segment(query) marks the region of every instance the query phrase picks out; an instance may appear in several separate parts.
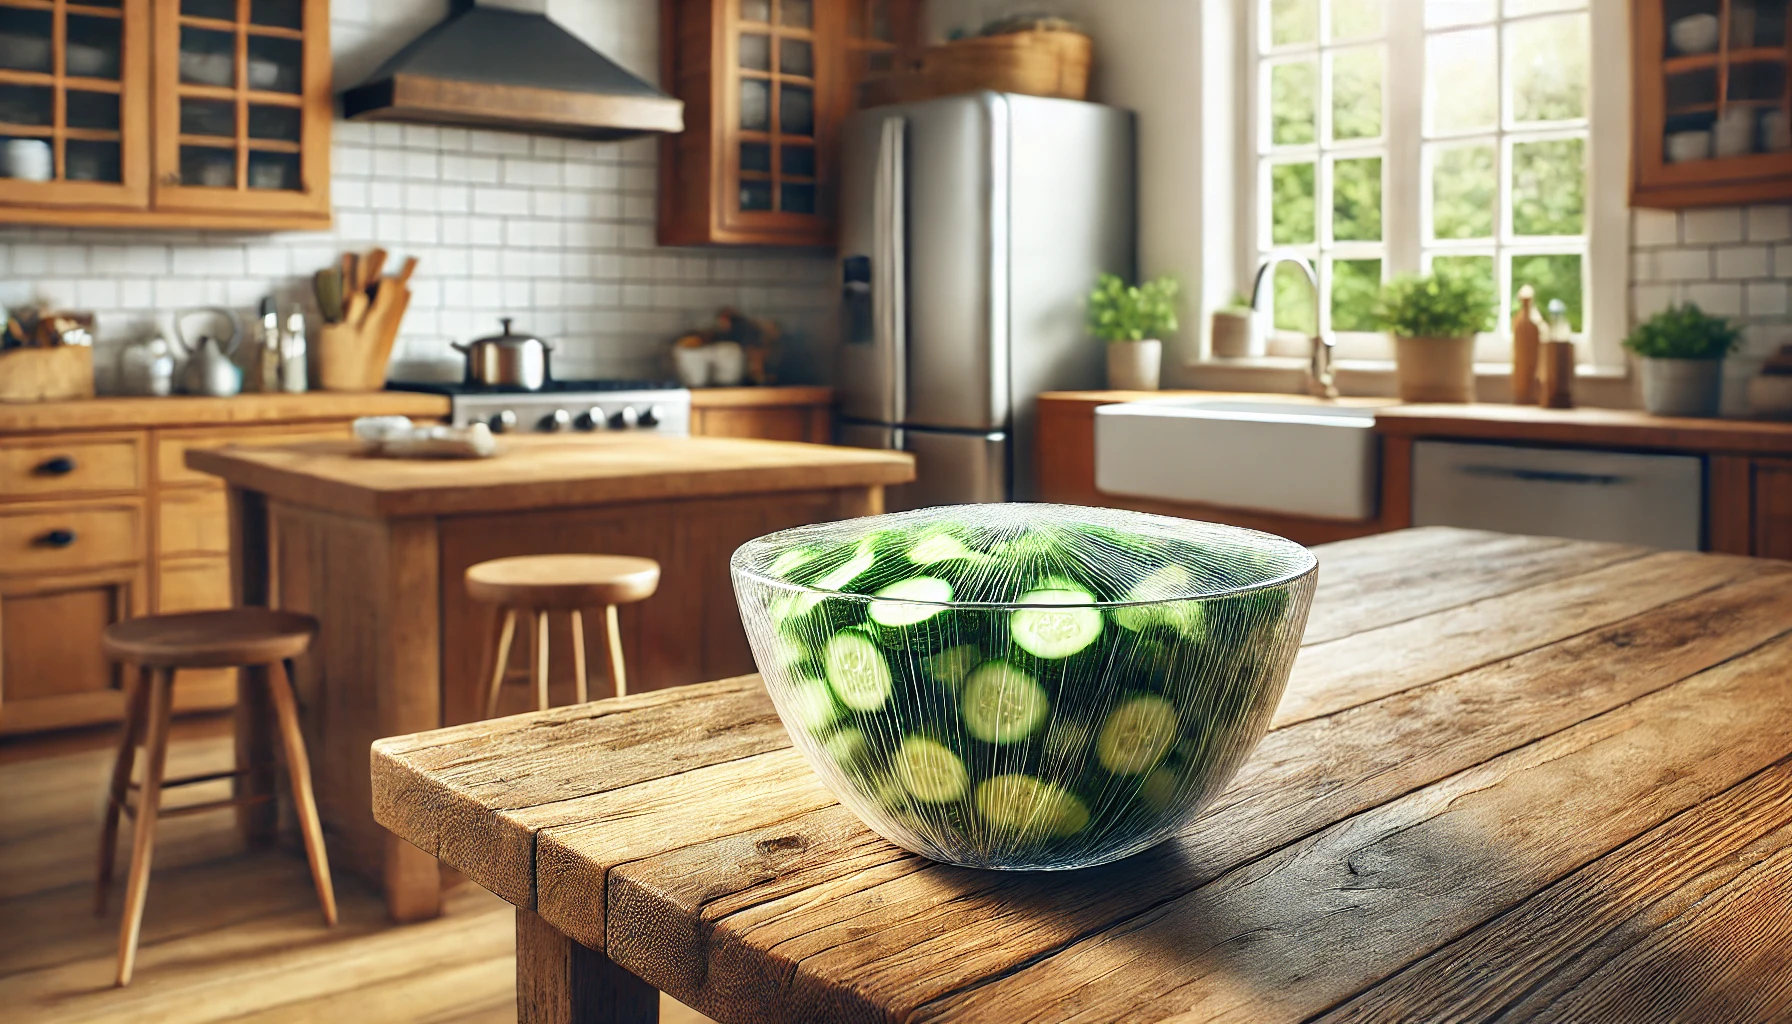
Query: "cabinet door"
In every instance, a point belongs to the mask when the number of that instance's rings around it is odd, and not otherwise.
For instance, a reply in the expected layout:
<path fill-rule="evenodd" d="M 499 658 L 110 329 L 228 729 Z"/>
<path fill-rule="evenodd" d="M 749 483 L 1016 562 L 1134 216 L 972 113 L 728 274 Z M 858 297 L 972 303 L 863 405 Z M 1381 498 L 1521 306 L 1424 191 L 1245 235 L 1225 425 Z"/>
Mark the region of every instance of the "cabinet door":
<path fill-rule="evenodd" d="M 167 0 L 156 5 L 155 205 L 157 209 L 329 216 L 328 180 L 332 107 L 327 0 Z"/>
<path fill-rule="evenodd" d="M 5 147 L 10 168 L 0 180 L 0 205 L 142 209 L 148 202 L 151 159 L 149 137 L 150 24 L 149 0 L 96 0 L 78 5 L 40 0 L 0 0 L 0 147 Z M 40 169 L 29 173 L 20 169 L 22 164 Z"/>
<path fill-rule="evenodd" d="M 0 579 L 0 735 L 116 720 L 123 713 L 117 671 L 100 650 L 100 634 L 107 625 L 143 611 L 143 591 L 136 566 L 102 572 L 63 576 Z"/>
<path fill-rule="evenodd" d="M 1792 460 L 1756 460 L 1754 464 L 1752 513 L 1753 529 L 1753 554 L 1759 557 L 1792 559 Z"/>
<path fill-rule="evenodd" d="M 836 5 L 807 0 L 733 0 L 730 18 L 721 19 L 724 136 L 731 140 L 720 155 L 723 228 L 826 241 L 831 237 L 831 219 L 824 195 L 818 139 L 829 137 L 835 105 L 825 90 L 843 84 L 830 42 L 838 37 L 828 19 L 837 16 Z"/>

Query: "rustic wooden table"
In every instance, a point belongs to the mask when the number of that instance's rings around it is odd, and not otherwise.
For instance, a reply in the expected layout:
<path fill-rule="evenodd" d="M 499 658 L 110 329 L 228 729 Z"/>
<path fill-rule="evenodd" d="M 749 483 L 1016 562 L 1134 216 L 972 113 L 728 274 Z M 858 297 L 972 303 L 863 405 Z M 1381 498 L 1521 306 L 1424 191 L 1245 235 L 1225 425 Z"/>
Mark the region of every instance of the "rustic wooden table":
<path fill-rule="evenodd" d="M 1758 560 L 1428 528 L 1321 547 L 1320 585 L 1301 654 L 1272 730 L 1230 788 L 1178 839 L 1116 865 L 1065 874 L 995 874 L 931 864 L 876 837 L 831 798 L 792 749 L 756 678 L 746 677 L 384 740 L 373 748 L 377 820 L 517 905 L 520 1020 L 652 1022 L 657 988 L 722 1021 L 1301 1021 L 1312 1020 L 1787 1021 L 1792 1015 L 1792 565 Z"/>

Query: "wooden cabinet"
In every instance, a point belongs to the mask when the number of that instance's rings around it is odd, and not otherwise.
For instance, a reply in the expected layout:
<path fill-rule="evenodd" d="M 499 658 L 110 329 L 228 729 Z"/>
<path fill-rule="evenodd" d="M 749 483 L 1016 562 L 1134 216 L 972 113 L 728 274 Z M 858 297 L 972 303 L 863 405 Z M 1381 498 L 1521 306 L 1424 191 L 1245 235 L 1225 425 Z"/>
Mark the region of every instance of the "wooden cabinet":
<path fill-rule="evenodd" d="M 1631 205 L 1668 208 L 1792 199 L 1792 126 L 1787 122 L 1792 102 L 1786 6 L 1745 0 L 1639 0 L 1633 5 L 1634 147 L 1631 186 Z"/>
<path fill-rule="evenodd" d="M 330 222 L 329 175 L 332 102 L 327 0 L 0 0 L 0 142 L 42 142 L 43 150 L 11 148 L 0 179 L 0 221 L 81 226 L 168 226 L 260 229 L 326 227 Z M 36 161 L 47 180 L 31 180 L 38 172 L 21 169 L 20 161 Z"/>
<path fill-rule="evenodd" d="M 1707 516 L 1710 550 L 1792 560 L 1792 458 L 1722 455 L 1711 458 L 1707 488 Z"/>
<path fill-rule="evenodd" d="M 832 442 L 834 394 L 831 388 L 807 386 L 774 386 L 700 389 L 693 391 L 691 433 L 697 436 L 737 437 L 827 444 Z"/>
<path fill-rule="evenodd" d="M 660 171 L 659 241 L 664 245 L 737 244 L 817 246 L 831 244 L 834 236 L 839 124 L 850 111 L 857 82 L 867 73 L 889 69 L 898 49 L 912 39 L 917 16 L 912 0 L 662 0 L 662 81 L 685 103 L 686 131 L 663 138 Z"/>
<path fill-rule="evenodd" d="M 265 444 L 348 435 L 353 415 L 391 413 L 426 418 L 446 413 L 446 401 L 428 396 L 245 396 L 233 399 L 100 399 L 81 402 L 0 405 L 0 735 L 114 721 L 123 713 L 119 676 L 100 653 L 100 634 L 109 623 L 135 615 L 228 607 L 231 602 L 226 494 L 218 479 L 185 468 L 186 451 L 232 444 Z M 235 701 L 235 674 L 231 669 L 182 672 L 175 696 L 177 709 L 223 708 Z"/>

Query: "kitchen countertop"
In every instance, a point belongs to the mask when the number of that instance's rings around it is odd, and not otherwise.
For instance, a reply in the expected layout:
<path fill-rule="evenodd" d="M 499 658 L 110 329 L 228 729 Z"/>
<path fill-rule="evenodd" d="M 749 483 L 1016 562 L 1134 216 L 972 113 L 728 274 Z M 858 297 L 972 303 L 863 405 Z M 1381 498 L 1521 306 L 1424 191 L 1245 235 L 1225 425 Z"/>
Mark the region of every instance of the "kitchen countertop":
<path fill-rule="evenodd" d="M 444 419 L 449 413 L 449 400 L 441 396 L 396 392 L 347 393 L 318 391 L 299 394 L 250 394 L 224 398 L 189 396 L 147 397 L 108 396 L 89 399 L 27 403 L 0 403 L 0 434 L 71 430 L 126 429 L 211 425 L 249 425 L 258 423 L 349 419 L 365 415 L 402 415 L 427 419 Z"/>
<path fill-rule="evenodd" d="M 809 444 L 712 437 L 669 438 L 641 435 L 564 438 L 509 436 L 499 439 L 500 455 L 486 460 L 407 460 L 364 457 L 353 441 L 317 441 L 270 447 L 190 451 L 187 466 L 222 477 L 233 485 L 297 505 L 366 517 L 432 516 L 609 504 L 665 499 L 896 484 L 914 479 L 914 460 L 908 454 Z"/>
<path fill-rule="evenodd" d="M 1494 403 L 1405 405 L 1392 398 L 1339 398 L 1338 404 L 1376 409 L 1375 429 L 1384 435 L 1543 442 L 1598 447 L 1624 447 L 1779 454 L 1792 453 L 1792 421 L 1665 417 L 1641 411 L 1585 407 L 1563 410 Z M 1042 393 L 1041 400 L 1096 405 L 1166 398 L 1189 398 L 1317 404 L 1325 401 L 1308 396 L 1257 392 L 1158 391 L 1153 392 L 1103 390 Z"/>
<path fill-rule="evenodd" d="M 832 405 L 835 391 L 830 387 L 805 385 L 772 385 L 768 386 L 713 387 L 690 389 L 694 408 L 779 406 L 800 405 Z"/>

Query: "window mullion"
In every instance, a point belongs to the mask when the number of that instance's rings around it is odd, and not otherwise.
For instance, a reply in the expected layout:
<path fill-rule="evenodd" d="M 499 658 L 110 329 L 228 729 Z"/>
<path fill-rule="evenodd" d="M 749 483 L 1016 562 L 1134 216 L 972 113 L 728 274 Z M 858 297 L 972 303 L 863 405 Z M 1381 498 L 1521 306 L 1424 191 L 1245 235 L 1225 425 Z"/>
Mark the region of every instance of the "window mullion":
<path fill-rule="evenodd" d="M 1422 109 L 1424 86 L 1424 0 L 1389 0 L 1385 16 L 1388 32 L 1386 58 L 1383 72 L 1384 94 L 1383 128 L 1387 151 L 1384 161 L 1383 237 L 1386 248 L 1384 276 L 1420 270 Z"/>

